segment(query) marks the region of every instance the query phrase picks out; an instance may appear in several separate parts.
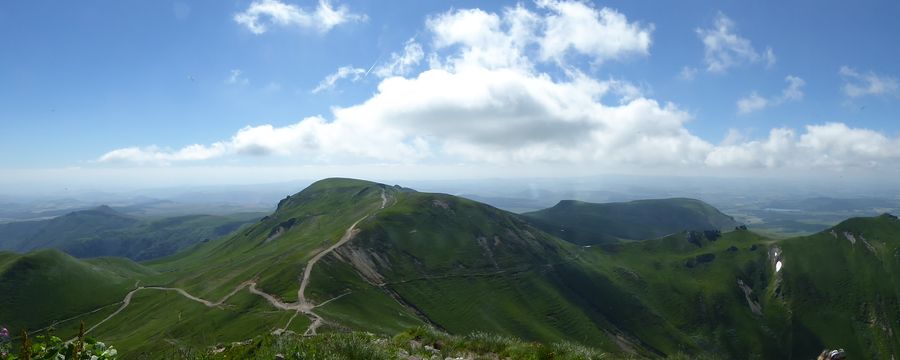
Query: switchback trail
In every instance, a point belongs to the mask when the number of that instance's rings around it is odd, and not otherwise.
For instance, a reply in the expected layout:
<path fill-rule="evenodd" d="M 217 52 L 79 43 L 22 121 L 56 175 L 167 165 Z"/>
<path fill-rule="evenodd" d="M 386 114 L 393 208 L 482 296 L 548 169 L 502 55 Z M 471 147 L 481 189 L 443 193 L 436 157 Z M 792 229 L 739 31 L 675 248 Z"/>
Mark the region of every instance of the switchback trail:
<path fill-rule="evenodd" d="M 212 302 L 192 295 L 182 288 L 175 288 L 151 286 L 147 287 L 138 287 L 126 294 L 121 306 L 114 312 L 84 332 L 87 334 L 118 314 L 122 311 L 129 305 L 134 294 L 139 291 L 144 290 L 175 291 L 188 299 L 202 304 L 208 307 L 219 307 L 232 296 L 245 287 L 250 286 L 254 286 L 256 282 L 248 281 L 239 285 L 217 302 Z M 88 313 L 97 312 L 100 309 L 98 309 Z"/>
<path fill-rule="evenodd" d="M 324 323 L 324 319 L 312 310 L 318 306 L 307 299 L 305 295 L 305 290 L 308 285 L 311 273 L 316 263 L 322 258 L 350 240 L 359 231 L 355 228 L 359 223 L 375 213 L 375 211 L 355 221 L 345 232 L 338 242 L 313 256 L 305 267 L 298 291 L 298 301 L 294 303 L 286 303 L 276 297 L 257 288 L 255 279 L 248 280 L 240 284 L 218 301 L 214 302 L 194 296 L 181 288 L 151 286 L 145 287 L 137 287 L 126 294 L 120 307 L 114 312 L 84 332 L 89 333 L 98 327 L 117 315 L 129 306 L 135 293 L 144 290 L 173 291 L 178 293 L 188 299 L 202 304 L 207 307 L 220 307 L 230 298 L 245 287 L 252 293 L 264 298 L 273 306 L 281 310 L 292 311 L 303 314 L 310 318 L 311 322 L 304 335 L 315 335 L 318 328 Z M 381 191 L 381 206 L 376 212 L 385 208 L 388 202 L 388 198 L 384 189 Z M 349 294 L 345 293 L 318 305 L 320 306 Z M 295 313 L 281 331 L 286 330 L 296 316 Z M 96 312 L 110 305 L 105 306 L 73 318 Z"/>
<path fill-rule="evenodd" d="M 303 313 L 309 317 L 312 322 L 308 328 L 304 335 L 315 335 L 317 328 L 321 326 L 324 320 L 312 311 L 315 305 L 305 297 L 305 290 L 308 285 L 311 273 L 316 263 L 322 258 L 347 242 L 353 238 L 357 231 L 356 226 L 362 221 L 375 213 L 371 213 L 364 216 L 352 224 L 345 232 L 338 242 L 315 255 L 307 264 L 304 270 L 303 276 L 300 282 L 300 286 L 298 290 L 298 311 Z M 382 202 L 379 210 L 385 209 L 388 201 L 385 190 L 382 188 L 381 195 Z"/>

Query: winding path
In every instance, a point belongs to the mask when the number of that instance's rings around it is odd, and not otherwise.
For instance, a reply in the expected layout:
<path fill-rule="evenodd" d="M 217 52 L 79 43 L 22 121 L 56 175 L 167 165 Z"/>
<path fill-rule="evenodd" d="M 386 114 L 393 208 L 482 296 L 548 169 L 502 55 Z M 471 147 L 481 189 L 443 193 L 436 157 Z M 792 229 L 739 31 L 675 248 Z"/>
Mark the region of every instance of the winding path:
<path fill-rule="evenodd" d="M 305 290 L 308 285 L 311 273 L 316 263 L 322 258 L 347 242 L 353 238 L 357 231 L 356 226 L 362 221 L 375 213 L 362 217 L 352 224 L 345 232 L 338 242 L 315 255 L 306 265 L 303 276 L 300 282 L 300 286 L 298 290 L 298 296 L 297 311 L 304 313 L 312 322 L 303 335 L 315 335 L 317 330 L 324 322 L 323 318 L 312 311 L 316 306 L 305 297 Z M 379 210 L 385 209 L 388 201 L 385 190 L 382 188 L 381 197 L 382 202 Z"/>
<path fill-rule="evenodd" d="M 129 306 L 135 293 L 144 290 L 173 291 L 178 293 L 188 299 L 202 304 L 207 307 L 221 307 L 230 298 L 245 287 L 252 293 L 264 298 L 274 307 L 283 310 L 296 312 L 280 331 L 285 331 L 290 325 L 296 316 L 301 313 L 310 318 L 311 322 L 304 335 L 315 335 L 318 328 L 326 321 L 312 310 L 351 293 L 346 292 L 320 304 L 316 305 L 306 298 L 305 293 L 313 269 L 316 263 L 322 258 L 347 242 L 351 240 L 358 231 L 356 227 L 359 223 L 387 206 L 388 198 L 383 188 L 381 194 L 382 203 L 378 210 L 355 221 L 345 232 L 338 242 L 313 256 L 305 267 L 298 291 L 298 301 L 294 303 L 285 303 L 280 299 L 257 288 L 255 279 L 248 280 L 240 284 L 218 301 L 214 302 L 194 296 L 182 288 L 160 287 L 156 286 L 138 287 L 128 292 L 122 301 L 122 305 L 114 312 L 84 332 L 89 333 L 98 327 L 117 315 Z M 96 312 L 109 306 L 105 306 L 72 318 Z"/>
<path fill-rule="evenodd" d="M 202 304 L 208 307 L 220 307 L 232 296 L 245 287 L 255 285 L 255 282 L 247 281 L 239 285 L 217 302 L 212 302 L 195 296 L 180 288 L 158 287 L 154 286 L 146 287 L 138 287 L 127 293 L 122 302 L 122 305 L 114 312 L 84 332 L 86 334 L 90 332 L 124 310 L 129 305 L 134 294 L 139 291 L 144 290 L 174 291 L 177 292 L 188 299 Z M 92 313 L 98 311 L 99 309 L 88 313 Z"/>

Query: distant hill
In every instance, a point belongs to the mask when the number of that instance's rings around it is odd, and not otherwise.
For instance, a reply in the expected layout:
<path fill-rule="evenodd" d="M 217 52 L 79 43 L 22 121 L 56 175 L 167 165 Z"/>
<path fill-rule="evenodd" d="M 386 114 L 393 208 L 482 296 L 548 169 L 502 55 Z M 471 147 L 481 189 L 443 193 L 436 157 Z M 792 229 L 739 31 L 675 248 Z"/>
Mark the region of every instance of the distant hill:
<path fill-rule="evenodd" d="M 52 219 L 0 224 L 0 250 L 9 250 L 22 253 L 40 249 L 55 248 L 77 257 L 121 256 L 139 260 L 151 259 L 172 254 L 195 244 L 226 235 L 244 224 L 255 220 L 261 215 L 255 214 L 243 214 L 228 216 L 192 215 L 150 220 L 145 220 L 126 215 L 105 205 L 92 209 L 72 212 Z"/>
<path fill-rule="evenodd" d="M 592 203 L 570 200 L 565 200 L 550 208 L 522 214 L 542 230 L 576 244 L 583 245 L 599 244 L 621 240 L 643 240 L 655 238 L 686 230 L 729 230 L 739 225 L 733 218 L 722 213 L 712 206 L 699 200 L 683 198 L 645 200 L 617 203 Z"/>

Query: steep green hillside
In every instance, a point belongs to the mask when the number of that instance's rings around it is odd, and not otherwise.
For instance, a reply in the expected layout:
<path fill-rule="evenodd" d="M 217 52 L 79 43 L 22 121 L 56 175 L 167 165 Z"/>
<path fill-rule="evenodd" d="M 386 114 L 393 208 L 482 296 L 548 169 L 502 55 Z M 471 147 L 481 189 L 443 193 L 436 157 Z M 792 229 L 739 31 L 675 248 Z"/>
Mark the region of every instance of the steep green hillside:
<path fill-rule="evenodd" d="M 373 221 L 363 224 L 359 236 L 335 253 L 335 258 L 352 265 L 368 282 L 395 296 L 426 322 L 455 333 L 482 331 L 510 334 L 530 340 L 553 341 L 567 339 L 618 351 L 617 341 L 643 355 L 656 351 L 635 345 L 638 335 L 651 334 L 661 339 L 658 348 L 674 350 L 679 339 L 668 338 L 665 334 L 674 330 L 650 314 L 642 304 L 628 301 L 629 295 L 612 286 L 603 274 L 590 272 L 574 246 L 544 233 L 528 224 L 516 215 L 476 202 L 443 194 L 405 193 L 397 195 L 395 204 L 376 215 Z M 349 302 L 341 299 L 334 306 Z"/>
<path fill-rule="evenodd" d="M 877 217 L 851 219 L 816 235 L 777 241 L 765 239 L 749 231 L 737 231 L 721 234 L 709 231 L 680 233 L 662 239 L 608 245 L 583 250 L 598 257 L 593 263 L 604 273 L 611 274 L 617 286 L 630 292 L 699 348 L 730 358 L 777 358 L 806 359 L 826 348 L 845 348 L 850 358 L 889 358 L 900 351 L 900 344 L 894 333 L 900 314 L 900 279 L 895 275 L 900 264 L 900 221 L 889 214 Z M 641 338 L 652 345 L 653 338 Z"/>
<path fill-rule="evenodd" d="M 112 260 L 100 259 L 90 262 L 79 260 L 56 250 L 43 250 L 23 255 L 0 252 L 0 312 L 0 320 L 6 326 L 13 329 L 25 328 L 32 330 L 42 328 L 77 315 L 84 314 L 118 302 L 134 284 L 136 279 L 154 272 L 127 260 Z M 73 324 L 61 324 L 70 328 Z"/>
<path fill-rule="evenodd" d="M 710 205 L 698 200 L 681 198 L 644 200 L 621 203 L 591 203 L 569 200 L 565 200 L 550 208 L 523 214 L 539 228 L 549 233 L 576 244 L 585 245 L 606 243 L 621 240 L 643 240 L 657 238 L 681 231 L 696 230 L 727 230 L 739 225 L 733 218 L 722 213 Z"/>
<path fill-rule="evenodd" d="M 240 214 L 228 216 L 193 215 L 150 220 L 137 219 L 118 212 L 106 205 L 94 209 L 73 212 L 50 220 L 34 221 L 0 224 L 0 249 L 22 252 L 48 248 L 55 248 L 77 257 L 121 256 L 139 260 L 145 260 L 170 255 L 200 242 L 221 237 L 262 216 L 258 214 Z"/>
<path fill-rule="evenodd" d="M 804 354 L 823 345 L 844 347 L 851 358 L 890 358 L 900 353 L 900 341 L 896 334 L 900 327 L 900 234 L 900 221 L 894 216 L 886 214 L 872 218 L 856 218 L 845 221 L 831 229 L 812 236 L 789 239 L 779 243 L 783 265 L 781 282 L 772 290 L 774 298 L 783 299 L 791 306 L 793 319 L 794 354 Z"/>
<path fill-rule="evenodd" d="M 325 308 L 312 308 L 329 300 L 311 288 L 317 287 L 317 279 L 312 279 L 301 303 L 299 290 L 305 268 L 317 254 L 336 244 L 355 222 L 370 221 L 372 214 L 380 209 L 386 197 L 404 190 L 370 182 L 342 179 L 332 179 L 316 183 L 304 190 L 281 201 L 274 213 L 222 240 L 208 242 L 168 258 L 151 261 L 148 265 L 162 274 L 146 281 L 146 288 L 136 292 L 129 306 L 97 328 L 91 335 L 108 340 L 127 352 L 160 356 L 162 349 L 170 349 L 172 341 L 185 348 L 200 348 L 222 342 L 240 341 L 262 333 L 286 330 L 302 333 L 308 330 L 315 317 L 310 312 L 321 313 L 326 319 L 315 327 L 334 330 L 347 326 L 364 330 L 393 333 L 421 324 L 420 320 L 386 294 L 371 287 L 351 270 L 329 273 L 330 276 L 346 276 L 348 280 L 334 285 L 353 292 L 340 299 L 356 299 L 356 304 L 342 316 L 356 318 L 355 322 L 339 322 L 325 314 Z M 184 291 L 195 298 L 188 298 L 177 290 Z"/>
<path fill-rule="evenodd" d="M 772 242 L 749 231 L 735 231 L 722 234 L 716 231 L 695 232 L 691 231 L 674 234 L 661 239 L 613 244 L 583 249 L 585 256 L 594 256 L 592 263 L 598 273 L 610 274 L 615 286 L 633 295 L 633 300 L 643 303 L 657 316 L 673 327 L 682 341 L 682 350 L 688 353 L 706 352 L 729 358 L 785 358 L 790 339 L 785 336 L 785 315 L 781 304 L 769 302 L 762 298 L 773 281 L 773 267 L 768 258 L 768 249 Z M 660 341 L 652 337 L 641 337 L 646 343 L 654 344 Z"/>

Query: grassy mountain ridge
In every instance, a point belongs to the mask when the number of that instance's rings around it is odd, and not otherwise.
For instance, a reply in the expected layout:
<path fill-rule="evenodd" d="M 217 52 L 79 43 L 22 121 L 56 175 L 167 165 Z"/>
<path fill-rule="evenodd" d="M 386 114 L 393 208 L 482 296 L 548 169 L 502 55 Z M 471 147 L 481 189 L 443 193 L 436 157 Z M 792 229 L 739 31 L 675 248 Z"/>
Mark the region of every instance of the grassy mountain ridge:
<path fill-rule="evenodd" d="M 698 230 L 731 229 L 739 225 L 733 218 L 722 213 L 714 207 L 699 200 L 683 198 L 640 200 L 621 203 L 590 203 L 572 200 L 564 200 L 550 208 L 523 214 L 539 228 L 549 233 L 576 244 L 587 245 L 614 242 L 620 240 L 643 240 L 662 237 L 676 232 L 688 230 Z"/>

